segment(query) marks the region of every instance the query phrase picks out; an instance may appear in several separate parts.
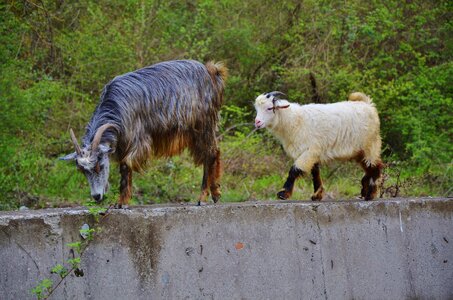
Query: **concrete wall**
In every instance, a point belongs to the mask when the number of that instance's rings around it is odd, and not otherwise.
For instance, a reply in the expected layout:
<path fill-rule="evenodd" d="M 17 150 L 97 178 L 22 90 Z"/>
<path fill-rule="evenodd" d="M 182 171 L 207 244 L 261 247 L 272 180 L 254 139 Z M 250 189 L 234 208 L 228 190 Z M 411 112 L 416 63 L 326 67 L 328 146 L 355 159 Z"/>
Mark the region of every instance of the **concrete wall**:
<path fill-rule="evenodd" d="M 101 234 L 92 242 L 82 258 L 83 277 L 69 276 L 55 293 L 54 299 L 406 299 L 453 299 L 453 199 L 397 199 L 367 202 L 347 201 L 317 203 L 307 202 L 270 202 L 212 205 L 200 207 L 186 205 L 135 207 L 130 210 L 115 210 L 103 221 Z M 31 299 L 30 290 L 39 280 L 50 276 L 50 268 L 70 257 L 68 243 L 80 240 L 79 229 L 84 223 L 92 223 L 92 218 L 84 209 L 56 209 L 36 211 L 0 213 L 0 299 Z"/>

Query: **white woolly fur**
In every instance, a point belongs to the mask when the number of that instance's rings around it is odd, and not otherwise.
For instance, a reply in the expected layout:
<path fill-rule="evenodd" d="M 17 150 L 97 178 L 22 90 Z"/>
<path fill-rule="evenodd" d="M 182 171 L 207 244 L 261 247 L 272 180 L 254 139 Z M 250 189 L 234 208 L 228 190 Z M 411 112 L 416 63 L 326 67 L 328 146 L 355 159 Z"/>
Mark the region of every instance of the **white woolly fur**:
<path fill-rule="evenodd" d="M 300 105 L 296 103 L 291 103 L 286 100 L 275 100 L 275 105 L 273 104 L 274 96 L 263 94 L 257 97 L 255 103 L 257 114 L 254 125 L 258 128 L 267 128 L 282 144 L 287 154 L 295 160 L 295 166 L 308 174 L 316 163 L 326 163 L 333 160 L 363 159 L 367 166 L 373 166 L 380 161 L 381 142 L 380 131 L 380 123 L 377 111 L 371 99 L 363 93 L 352 93 L 349 97 L 350 101 L 346 101 L 329 104 L 316 104 Z"/>

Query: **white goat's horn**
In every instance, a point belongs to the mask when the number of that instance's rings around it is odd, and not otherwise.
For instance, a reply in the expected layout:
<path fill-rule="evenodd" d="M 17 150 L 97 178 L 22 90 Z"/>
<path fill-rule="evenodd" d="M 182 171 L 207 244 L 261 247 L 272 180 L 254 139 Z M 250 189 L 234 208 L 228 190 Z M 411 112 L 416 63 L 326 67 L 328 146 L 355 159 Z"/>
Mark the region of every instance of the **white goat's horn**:
<path fill-rule="evenodd" d="M 81 149 L 78 143 L 77 138 L 76 138 L 74 133 L 71 127 L 70 129 L 70 133 L 71 139 L 74 145 L 76 153 L 79 155 L 81 154 Z"/>
<path fill-rule="evenodd" d="M 278 99 L 279 99 L 280 96 L 285 96 L 287 95 L 279 91 L 272 91 L 274 92 L 270 92 L 269 94 L 274 97 Z"/>
<path fill-rule="evenodd" d="M 102 136 L 105 130 L 106 130 L 112 127 L 117 129 L 117 126 L 113 124 L 109 123 L 103 125 L 98 128 L 92 142 L 91 149 L 93 151 L 95 151 L 98 147 Z"/>

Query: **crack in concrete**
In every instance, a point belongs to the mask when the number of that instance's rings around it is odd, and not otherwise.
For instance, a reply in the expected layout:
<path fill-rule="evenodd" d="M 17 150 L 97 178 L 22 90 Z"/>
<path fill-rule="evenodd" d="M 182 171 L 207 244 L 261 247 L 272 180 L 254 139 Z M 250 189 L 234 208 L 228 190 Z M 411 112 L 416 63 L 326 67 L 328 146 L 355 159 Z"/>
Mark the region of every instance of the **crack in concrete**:
<path fill-rule="evenodd" d="M 413 283 L 414 279 L 411 269 L 410 262 L 409 251 L 405 251 L 405 256 L 407 267 L 407 274 L 409 278 L 408 280 L 410 291 L 410 298 L 416 299 L 417 297 Z M 406 235 L 404 235 L 403 228 L 402 218 L 401 207 L 398 207 L 399 221 L 400 225 L 400 229 L 403 241 L 406 249 L 409 249 L 409 242 Z"/>
<path fill-rule="evenodd" d="M 19 243 L 13 239 L 12 239 L 10 234 L 8 233 L 3 229 L 2 228 L 2 232 L 9 238 L 10 244 L 11 242 L 11 241 L 15 243 L 31 260 L 34 264 L 38 272 L 38 277 L 41 274 L 40 271 L 39 267 L 35 260 L 27 250 Z"/>
<path fill-rule="evenodd" d="M 294 228 L 293 232 L 294 232 L 295 243 L 296 245 L 297 253 L 300 253 L 300 245 L 297 231 L 295 230 L 297 227 L 297 220 L 295 211 L 296 207 L 293 207 L 292 211 L 292 215 Z M 299 274 L 302 274 L 302 270 L 301 267 L 302 263 L 300 255 L 297 255 L 298 263 L 298 270 Z M 302 294 L 303 290 L 301 293 Z"/>
<path fill-rule="evenodd" d="M 323 283 L 324 291 L 323 290 L 324 294 L 326 300 L 328 299 L 326 284 L 325 272 L 324 265 L 324 261 L 322 247 L 322 239 L 321 228 L 319 222 L 318 214 L 319 214 L 318 210 L 317 209 L 313 211 L 315 211 L 316 219 L 316 225 L 318 230 L 319 236 L 319 240 L 318 242 L 320 250 L 320 256 L 322 272 Z"/>

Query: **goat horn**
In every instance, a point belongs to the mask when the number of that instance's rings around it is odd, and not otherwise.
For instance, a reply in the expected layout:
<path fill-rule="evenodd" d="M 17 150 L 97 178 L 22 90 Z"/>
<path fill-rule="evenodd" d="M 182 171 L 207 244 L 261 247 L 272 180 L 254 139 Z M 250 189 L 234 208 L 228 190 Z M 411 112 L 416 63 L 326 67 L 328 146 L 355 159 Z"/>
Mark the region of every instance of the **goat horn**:
<path fill-rule="evenodd" d="M 81 149 L 79 145 L 76 137 L 71 127 L 70 129 L 70 133 L 71 139 L 74 145 L 76 153 L 78 154 L 76 155 L 80 155 L 81 153 Z"/>
<path fill-rule="evenodd" d="M 269 94 L 274 97 L 277 98 L 281 96 L 285 96 L 287 95 L 279 91 L 272 91 L 274 92 L 270 92 Z"/>
<path fill-rule="evenodd" d="M 98 128 L 92 142 L 91 150 L 94 151 L 98 148 L 100 141 L 102 136 L 105 131 L 106 130 L 112 127 L 115 128 L 117 128 L 117 126 L 113 124 L 109 123 L 103 125 Z"/>

